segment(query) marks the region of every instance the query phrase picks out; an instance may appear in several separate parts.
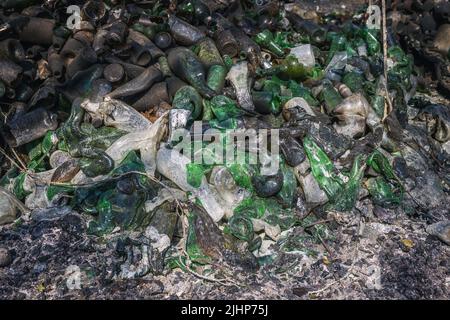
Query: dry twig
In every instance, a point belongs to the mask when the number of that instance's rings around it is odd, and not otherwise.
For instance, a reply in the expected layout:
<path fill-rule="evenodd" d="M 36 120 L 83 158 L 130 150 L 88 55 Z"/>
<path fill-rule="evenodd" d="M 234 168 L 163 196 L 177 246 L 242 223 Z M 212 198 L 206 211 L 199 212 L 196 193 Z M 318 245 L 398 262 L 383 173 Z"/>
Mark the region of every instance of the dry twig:
<path fill-rule="evenodd" d="M 387 60 L 387 54 L 388 56 L 387 49 L 388 48 L 387 41 L 387 29 L 386 6 L 386 0 L 382 0 L 382 30 L 383 52 L 383 62 L 384 72 L 385 84 L 384 82 L 385 88 L 385 97 L 386 101 L 384 111 L 384 115 L 382 120 L 385 120 L 388 115 L 392 112 L 393 108 L 392 102 L 389 94 L 388 83 L 388 74 L 387 67 L 388 69 Z"/>

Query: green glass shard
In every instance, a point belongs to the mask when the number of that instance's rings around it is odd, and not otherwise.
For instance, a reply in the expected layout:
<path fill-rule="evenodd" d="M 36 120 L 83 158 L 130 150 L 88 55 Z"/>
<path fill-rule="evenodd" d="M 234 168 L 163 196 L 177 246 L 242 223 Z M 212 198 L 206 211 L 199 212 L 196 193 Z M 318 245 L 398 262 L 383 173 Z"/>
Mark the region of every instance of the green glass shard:
<path fill-rule="evenodd" d="M 235 118 L 240 116 L 244 113 L 237 107 L 236 102 L 231 99 L 223 95 L 219 95 L 214 97 L 209 101 L 205 101 L 205 104 L 208 104 L 212 112 L 218 121 L 224 121 L 231 118 Z"/>
<path fill-rule="evenodd" d="M 325 104 L 325 106 L 327 110 L 327 112 L 331 112 L 336 106 L 340 104 L 343 100 L 341 96 L 338 91 L 334 88 L 330 81 L 325 81 L 323 84 L 323 88 L 320 94 L 321 101 L 322 100 Z"/>
<path fill-rule="evenodd" d="M 388 160 L 380 151 L 376 150 L 367 158 L 367 163 L 373 170 L 381 175 L 380 177 L 369 179 L 367 183 L 368 189 L 375 202 L 383 206 L 390 207 L 400 204 L 403 198 L 404 189 L 394 172 L 393 169 Z"/>
<path fill-rule="evenodd" d="M 201 185 L 202 181 L 204 177 L 204 168 L 202 165 L 194 163 L 190 163 L 186 165 L 187 169 L 187 182 L 192 186 L 195 188 L 199 188 Z"/>
<path fill-rule="evenodd" d="M 397 86 L 401 84 L 405 87 L 406 90 L 410 90 L 411 86 L 410 78 L 413 71 L 413 59 L 411 55 L 407 55 L 399 46 L 393 46 L 388 49 L 388 56 L 394 60 L 394 65 L 389 71 L 389 80 L 392 80 L 392 78 L 397 79 L 397 78 L 401 80 L 400 83 L 398 81 L 390 82 Z"/>
<path fill-rule="evenodd" d="M 304 140 L 304 147 L 311 166 L 311 170 L 314 177 L 321 189 L 325 191 L 330 201 L 329 206 L 336 210 L 343 211 L 351 210 L 355 205 L 364 173 L 365 166 L 362 160 L 362 155 L 357 156 L 353 164 L 352 169 L 348 177 L 348 182 L 345 184 L 335 171 L 334 165 L 323 150 L 308 136 Z"/>
<path fill-rule="evenodd" d="M 278 31 L 277 31 L 274 33 L 273 40 L 279 47 L 283 49 L 287 48 L 291 48 L 295 45 L 288 39 L 292 36 L 292 32 Z"/>
<path fill-rule="evenodd" d="M 345 51 L 347 43 L 347 39 L 345 35 L 340 33 L 333 32 L 329 32 L 327 35 L 328 40 L 331 41 L 330 46 L 329 52 L 326 64 L 329 64 L 335 54 L 340 51 Z"/>
<path fill-rule="evenodd" d="M 75 187 L 68 185 L 67 186 L 61 185 L 49 185 L 47 188 L 46 192 L 47 198 L 50 201 L 58 194 L 64 193 L 67 194 L 72 192 L 75 191 Z"/>
<path fill-rule="evenodd" d="M 139 157 L 135 151 L 130 151 L 118 166 L 110 173 L 113 177 L 122 175 L 128 172 L 132 171 L 145 172 L 145 167 L 142 161 Z"/>
<path fill-rule="evenodd" d="M 238 127 L 238 123 L 236 118 L 230 118 L 222 121 L 216 120 L 218 119 L 213 119 L 209 121 L 209 125 L 213 128 L 220 130 L 235 129 L 239 128 Z"/>
<path fill-rule="evenodd" d="M 301 97 L 311 106 L 315 107 L 319 106 L 319 102 L 312 94 L 309 89 L 308 89 L 304 87 L 299 83 L 295 81 L 291 80 L 292 81 L 289 81 L 288 87 L 291 91 L 293 97 Z"/>
<path fill-rule="evenodd" d="M 363 29 L 363 33 L 367 46 L 369 55 L 374 55 L 380 52 L 381 50 L 381 45 L 379 39 L 378 41 L 379 34 L 379 30 L 372 28 L 371 29 L 365 28 L 367 29 Z"/>
<path fill-rule="evenodd" d="M 284 177 L 283 184 L 282 188 L 277 195 L 278 198 L 282 201 L 283 205 L 287 206 L 288 207 L 292 207 L 296 191 L 297 185 L 297 181 L 294 173 L 293 168 L 290 167 L 283 163 L 282 165 L 281 163 L 281 169 Z"/>
<path fill-rule="evenodd" d="M 352 169 L 349 176 L 349 181 L 345 185 L 342 192 L 338 193 L 336 197 L 333 202 L 333 206 L 336 210 L 343 211 L 347 211 L 352 209 L 356 203 L 360 188 L 362 179 L 364 175 L 364 171 L 365 167 L 362 160 L 362 155 L 358 155 L 354 161 Z"/>
<path fill-rule="evenodd" d="M 226 66 L 228 70 L 229 69 L 231 68 L 233 64 L 233 60 L 230 56 L 226 55 L 225 55 L 221 58 L 223 58 L 225 66 Z"/>
<path fill-rule="evenodd" d="M 251 175 L 252 175 L 254 171 L 251 167 L 250 165 L 244 164 L 234 163 L 230 163 L 232 164 L 227 164 L 226 166 L 232 176 L 234 180 L 237 185 L 244 188 L 248 190 L 253 190 L 253 186 L 251 180 Z"/>
<path fill-rule="evenodd" d="M 350 90 L 354 93 L 356 93 L 361 92 L 364 83 L 364 79 L 362 74 L 357 72 L 347 72 L 342 79 L 342 82 L 346 85 L 347 85 Z"/>
<path fill-rule="evenodd" d="M 192 213 L 188 215 L 189 228 L 188 229 L 186 243 L 186 251 L 188 255 L 190 260 L 195 263 L 204 265 L 206 264 L 210 264 L 212 260 L 210 257 L 205 254 L 197 242 L 197 239 L 195 229 L 194 219 L 196 219 L 196 215 Z"/>
<path fill-rule="evenodd" d="M 214 117 L 214 115 L 211 108 L 211 104 L 208 100 L 204 99 L 203 102 L 203 108 L 202 121 L 208 121 L 213 119 Z"/>
<path fill-rule="evenodd" d="M 387 182 L 384 178 L 380 177 L 375 177 L 377 178 L 372 178 L 368 179 L 367 184 L 367 188 L 374 202 L 375 203 L 384 207 L 392 207 L 400 204 L 402 200 L 402 194 L 395 190 L 396 189 L 391 183 Z"/>
<path fill-rule="evenodd" d="M 395 175 L 392 167 L 389 162 L 389 161 L 380 151 L 376 150 L 368 157 L 367 162 L 367 164 L 374 169 L 377 173 L 381 174 L 386 178 L 391 180 L 395 180 Z"/>
<path fill-rule="evenodd" d="M 97 211 L 99 214 L 98 220 L 90 222 L 88 228 L 88 233 L 98 235 L 102 235 L 112 231 L 114 229 L 113 216 L 112 204 L 108 198 L 108 196 L 112 195 L 114 191 L 110 190 L 103 195 L 97 205 Z"/>
<path fill-rule="evenodd" d="M 243 200 L 234 210 L 234 215 L 242 215 L 251 218 L 261 219 L 266 213 L 268 209 L 267 205 L 268 203 L 261 198 L 254 196 L 255 197 L 248 198 Z"/>
<path fill-rule="evenodd" d="M 313 141 L 311 137 L 308 136 L 303 139 L 303 145 L 311 166 L 312 173 L 315 179 L 318 183 L 322 190 L 324 190 L 329 198 L 330 199 L 334 199 L 342 189 L 342 182 L 334 171 L 334 166 L 332 162 L 328 157 L 324 151 Z"/>
<path fill-rule="evenodd" d="M 229 222 L 228 222 L 231 234 L 237 238 L 248 242 L 252 240 L 253 238 L 253 226 L 252 222 L 249 218 L 244 215 L 240 214 L 235 214 L 230 218 Z"/>
<path fill-rule="evenodd" d="M 13 192 L 16 197 L 20 200 L 22 200 L 32 192 L 25 191 L 24 186 L 24 182 L 26 177 L 26 173 L 25 172 L 21 172 L 15 180 L 13 188 Z"/>

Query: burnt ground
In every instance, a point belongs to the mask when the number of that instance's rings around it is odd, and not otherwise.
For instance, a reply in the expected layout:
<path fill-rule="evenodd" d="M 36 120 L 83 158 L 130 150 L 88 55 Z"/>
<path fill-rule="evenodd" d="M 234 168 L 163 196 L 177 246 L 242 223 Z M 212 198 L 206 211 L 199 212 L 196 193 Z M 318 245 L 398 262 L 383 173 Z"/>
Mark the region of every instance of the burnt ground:
<path fill-rule="evenodd" d="M 0 232 L 0 243 L 11 251 L 12 264 L 0 269 L 0 298 L 7 299 L 224 299 L 446 299 L 450 297 L 449 247 L 425 232 L 426 222 L 420 217 L 412 218 L 400 209 L 390 210 L 372 207 L 369 203 L 363 210 L 347 213 L 328 212 L 329 217 L 335 219 L 329 228 L 335 236 L 334 240 L 326 242 L 326 246 L 315 245 L 318 255 L 314 258 L 301 253 L 281 255 L 271 267 L 264 267 L 254 274 L 231 269 L 233 278 L 241 284 L 211 282 L 179 269 L 165 271 L 159 275 L 150 274 L 140 279 L 120 280 L 111 277 L 122 263 L 108 242 L 101 243 L 98 238 L 87 236 L 84 217 L 67 208 L 59 218 L 41 220 L 37 219 L 7 227 L 3 227 Z M 75 284 L 73 266 L 79 266 L 80 289 L 70 285 Z M 302 232 L 300 227 L 292 232 Z"/>
<path fill-rule="evenodd" d="M 301 0 L 302 7 L 306 10 L 311 11 L 315 11 L 320 14 L 322 13 L 339 12 L 354 12 L 359 9 L 363 5 L 368 4 L 368 1 L 362 0 L 349 0 L 341 1 L 338 3 L 334 1 L 324 0 Z"/>

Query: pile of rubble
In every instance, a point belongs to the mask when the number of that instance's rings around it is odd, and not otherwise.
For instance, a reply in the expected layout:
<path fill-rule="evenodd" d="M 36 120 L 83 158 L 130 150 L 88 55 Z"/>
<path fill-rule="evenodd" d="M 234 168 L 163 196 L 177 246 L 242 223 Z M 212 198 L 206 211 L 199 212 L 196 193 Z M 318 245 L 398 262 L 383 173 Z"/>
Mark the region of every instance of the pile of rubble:
<path fill-rule="evenodd" d="M 449 192 L 450 116 L 449 103 L 450 5 L 444 1 L 390 2 L 384 38 L 380 10 L 375 0 L 370 8 L 365 1 L 349 1 L 337 7 L 326 1 L 222 1 L 208 0 L 164 1 L 35 1 L 7 0 L 0 11 L 0 88 L 1 124 L 0 235 L 0 296 L 7 298 L 288 298 L 448 298 L 448 246 L 450 242 Z"/>

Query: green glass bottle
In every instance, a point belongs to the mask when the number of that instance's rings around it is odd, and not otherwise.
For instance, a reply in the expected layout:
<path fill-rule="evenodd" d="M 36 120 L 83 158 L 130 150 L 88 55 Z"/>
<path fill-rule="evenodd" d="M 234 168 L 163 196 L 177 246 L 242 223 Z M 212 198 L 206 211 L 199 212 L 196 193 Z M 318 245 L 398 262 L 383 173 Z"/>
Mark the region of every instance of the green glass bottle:
<path fill-rule="evenodd" d="M 202 120 L 204 121 L 208 121 L 214 119 L 214 115 L 212 111 L 211 106 L 208 100 L 204 99 L 206 100 L 203 100 L 203 109 Z"/>
<path fill-rule="evenodd" d="M 217 48 L 215 42 L 211 38 L 205 37 L 196 44 L 193 51 L 197 54 L 198 58 L 203 64 L 207 69 L 211 68 L 212 66 L 217 65 L 223 66 L 224 64 L 222 57 L 218 49 Z"/>
<path fill-rule="evenodd" d="M 260 75 L 278 75 L 284 79 L 294 79 L 302 81 L 306 79 L 310 76 L 310 69 L 306 67 L 301 63 L 298 60 L 295 56 L 290 55 L 282 60 L 281 64 L 272 67 L 264 70 L 259 70 Z"/>
<path fill-rule="evenodd" d="M 164 29 L 163 25 L 159 25 L 155 24 L 150 26 L 148 26 L 138 23 L 136 23 L 132 25 L 131 28 L 132 29 L 141 33 L 145 35 L 147 38 L 152 39 L 156 36 L 157 33 L 164 30 Z"/>
<path fill-rule="evenodd" d="M 172 105 L 173 109 L 183 109 L 191 111 L 191 120 L 195 120 L 201 115 L 202 111 L 202 98 L 198 92 L 194 88 L 190 86 L 184 86 L 179 89 L 176 93 L 173 100 Z"/>
<path fill-rule="evenodd" d="M 347 43 L 347 39 L 345 35 L 340 33 L 333 32 L 329 32 L 327 35 L 327 39 L 331 42 L 328 56 L 326 64 L 328 64 L 332 59 L 335 54 L 340 51 L 345 51 Z"/>
<path fill-rule="evenodd" d="M 257 34 L 254 39 L 257 44 L 273 53 L 279 57 L 280 57 L 284 56 L 284 52 L 282 48 L 274 41 L 274 37 L 270 31 L 266 29 L 266 30 L 263 31 Z"/>
<path fill-rule="evenodd" d="M 227 75 L 227 68 L 222 65 L 214 65 L 209 68 L 209 69 L 207 77 L 207 86 L 219 94 L 222 90 L 224 88 L 226 75 Z"/>
<path fill-rule="evenodd" d="M 228 70 L 233 66 L 233 59 L 228 55 L 223 55 L 223 58 L 222 56 L 225 65 Z"/>

